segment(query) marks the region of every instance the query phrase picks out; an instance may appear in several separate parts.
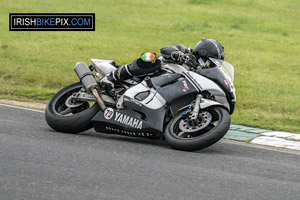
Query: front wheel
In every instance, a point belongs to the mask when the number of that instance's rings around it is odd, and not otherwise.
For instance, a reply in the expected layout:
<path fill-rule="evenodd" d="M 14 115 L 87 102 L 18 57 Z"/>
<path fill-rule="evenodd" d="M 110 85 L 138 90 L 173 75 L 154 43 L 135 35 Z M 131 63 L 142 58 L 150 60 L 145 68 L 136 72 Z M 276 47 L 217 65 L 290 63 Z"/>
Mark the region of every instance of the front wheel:
<path fill-rule="evenodd" d="M 217 106 L 213 106 L 200 110 L 197 120 L 190 120 L 190 114 L 191 110 L 186 110 L 179 113 L 169 122 L 166 128 L 165 133 L 165 138 L 169 145 L 175 149 L 187 151 L 194 151 L 202 149 L 212 145 L 221 139 L 225 135 L 228 130 L 230 126 L 230 116 L 227 110 L 221 107 Z"/>
<path fill-rule="evenodd" d="M 54 95 L 48 104 L 46 108 L 45 114 L 46 120 L 49 126 L 54 129 L 61 132 L 72 133 L 77 133 L 85 131 L 92 128 L 92 124 L 91 119 L 99 112 L 100 108 L 97 103 L 91 104 L 87 102 L 72 102 L 70 97 L 75 93 L 79 92 L 84 86 L 79 82 L 68 86 L 64 88 Z M 69 107 L 66 105 L 68 103 Z M 72 104 L 72 106 L 69 105 Z"/>

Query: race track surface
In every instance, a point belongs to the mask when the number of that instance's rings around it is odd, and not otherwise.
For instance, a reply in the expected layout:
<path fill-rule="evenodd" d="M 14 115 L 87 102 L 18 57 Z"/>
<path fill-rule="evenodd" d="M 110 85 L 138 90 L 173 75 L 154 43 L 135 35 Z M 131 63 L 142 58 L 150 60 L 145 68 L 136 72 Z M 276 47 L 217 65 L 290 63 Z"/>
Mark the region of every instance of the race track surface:
<path fill-rule="evenodd" d="M 300 199 L 300 156 L 297 152 L 263 148 L 251 145 L 223 140 L 205 150 L 194 152 L 184 152 L 171 149 L 164 141 L 125 137 L 101 134 L 92 130 L 76 135 L 55 132 L 45 122 L 44 113 L 31 110 L 16 108 L 0 104 L 0 200 L 13 199 L 36 200 L 51 199 L 92 199 L 153 200 L 165 199 L 169 200 L 228 199 Z"/>

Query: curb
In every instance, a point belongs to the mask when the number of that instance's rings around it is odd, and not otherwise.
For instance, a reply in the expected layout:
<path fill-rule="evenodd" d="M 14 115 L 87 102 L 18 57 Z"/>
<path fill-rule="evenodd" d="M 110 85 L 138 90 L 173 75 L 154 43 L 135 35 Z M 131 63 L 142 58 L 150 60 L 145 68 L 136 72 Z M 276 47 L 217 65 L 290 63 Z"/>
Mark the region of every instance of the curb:
<path fill-rule="evenodd" d="M 300 134 L 286 132 L 269 130 L 250 127 L 240 125 L 236 125 L 232 124 L 231 125 L 229 130 L 224 137 L 226 139 L 234 140 L 238 141 L 247 142 L 252 144 L 256 144 L 274 147 L 284 148 L 294 150 L 299 150 L 300 152 Z"/>
<path fill-rule="evenodd" d="M 241 125 L 231 124 L 229 130 L 223 138 L 226 139 L 238 141 L 245 142 L 252 144 L 264 145 L 267 146 L 283 148 L 300 151 L 300 134 L 286 132 L 278 131 L 274 131 L 270 130 L 251 127 Z M 13 100 L 0 99 L 0 103 L 28 108 L 41 110 L 45 110 L 47 104 L 35 103 L 15 101 Z"/>

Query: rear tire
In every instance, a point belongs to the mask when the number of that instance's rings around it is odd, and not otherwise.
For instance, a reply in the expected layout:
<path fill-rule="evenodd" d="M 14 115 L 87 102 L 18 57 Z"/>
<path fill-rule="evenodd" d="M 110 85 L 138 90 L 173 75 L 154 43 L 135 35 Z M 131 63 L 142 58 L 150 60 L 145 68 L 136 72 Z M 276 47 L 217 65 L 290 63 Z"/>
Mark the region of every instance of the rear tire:
<path fill-rule="evenodd" d="M 214 120 L 216 124 L 210 124 L 203 130 L 196 132 L 190 134 L 194 136 L 186 137 L 180 137 L 178 132 L 180 132 L 179 127 L 179 123 L 182 119 L 183 113 L 186 111 L 183 111 L 176 115 L 168 124 L 165 131 L 165 138 L 168 144 L 175 149 L 187 151 L 194 151 L 202 149 L 212 145 L 221 139 L 227 132 L 230 126 L 230 121 L 231 123 L 229 112 L 222 107 L 215 106 L 204 109 L 204 111 L 208 112 L 212 115 Z"/>
<path fill-rule="evenodd" d="M 59 110 L 66 109 L 65 102 L 73 93 L 80 91 L 83 86 L 80 82 L 69 85 L 64 88 L 54 95 L 46 107 L 45 116 L 47 122 L 50 127 L 57 131 L 68 133 L 77 133 L 85 131 L 92 128 L 92 124 L 91 119 L 101 110 L 97 103 L 91 106 L 87 102 L 82 105 L 78 107 L 76 112 L 72 112 L 67 115 L 65 114 L 61 114 Z"/>

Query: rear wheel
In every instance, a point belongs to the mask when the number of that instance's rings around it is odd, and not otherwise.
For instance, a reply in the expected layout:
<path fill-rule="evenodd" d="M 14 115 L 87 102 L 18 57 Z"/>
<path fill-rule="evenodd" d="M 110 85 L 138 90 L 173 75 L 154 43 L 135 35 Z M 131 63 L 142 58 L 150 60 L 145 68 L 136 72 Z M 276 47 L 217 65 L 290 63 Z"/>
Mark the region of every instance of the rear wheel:
<path fill-rule="evenodd" d="M 174 117 L 168 124 L 165 131 L 165 138 L 169 145 L 176 149 L 188 151 L 193 151 L 202 149 L 207 147 L 215 143 L 221 139 L 225 135 L 228 130 L 230 126 L 230 117 L 228 111 L 221 107 L 215 106 L 200 110 L 197 120 L 190 120 L 190 110 L 186 110 L 181 112 Z"/>
<path fill-rule="evenodd" d="M 92 124 L 91 119 L 101 110 L 97 103 L 82 102 L 78 102 L 72 101 L 71 96 L 75 93 L 79 92 L 84 86 L 79 82 L 70 85 L 64 88 L 54 95 L 48 104 L 46 108 L 45 116 L 47 122 L 50 127 L 56 130 L 61 132 L 72 133 L 77 133 L 85 131 L 92 128 Z"/>

